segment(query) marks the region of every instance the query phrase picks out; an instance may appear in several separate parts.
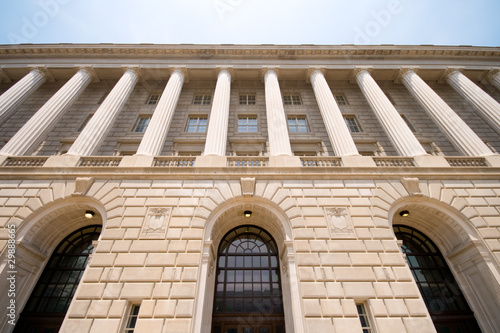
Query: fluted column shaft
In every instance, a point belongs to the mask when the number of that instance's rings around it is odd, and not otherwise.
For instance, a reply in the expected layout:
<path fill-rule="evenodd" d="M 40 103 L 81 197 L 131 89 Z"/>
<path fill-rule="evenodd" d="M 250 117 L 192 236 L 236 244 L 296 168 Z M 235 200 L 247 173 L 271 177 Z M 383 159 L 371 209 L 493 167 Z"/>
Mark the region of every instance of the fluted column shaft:
<path fill-rule="evenodd" d="M 231 79 L 231 75 L 228 70 L 223 69 L 219 72 L 216 87 L 207 132 L 204 154 L 205 156 L 209 155 L 226 156 L 226 147 L 228 128 L 230 97 Z"/>
<path fill-rule="evenodd" d="M 416 74 L 413 70 L 409 69 L 403 73 L 401 78 L 403 83 L 411 93 L 428 113 L 435 122 L 447 136 L 452 143 L 463 153 L 468 156 L 484 156 L 493 155 L 493 153 L 486 145 L 459 116 Z"/>
<path fill-rule="evenodd" d="M 277 74 L 273 69 L 268 69 L 264 76 L 265 88 L 266 112 L 269 142 L 270 156 L 292 156 L 292 152 L 289 138 L 286 118 L 281 94 Z"/>
<path fill-rule="evenodd" d="M 177 68 L 173 71 L 160 99 L 142 139 L 136 154 L 137 155 L 155 156 L 160 155 L 178 102 L 184 81 L 184 75 L 181 70 Z"/>
<path fill-rule="evenodd" d="M 12 114 L 19 105 L 46 81 L 46 75 L 39 69 L 33 69 L 25 76 L 0 96 L 0 124 L 3 124 Z"/>
<path fill-rule="evenodd" d="M 490 79 L 490 83 L 494 86 L 499 90 L 500 90 L 500 71 L 492 75 Z"/>
<path fill-rule="evenodd" d="M 337 156 L 342 156 L 359 155 L 359 153 L 354 142 L 340 110 L 324 76 L 320 70 L 314 70 L 310 77 L 311 82 L 320 111 L 333 149 Z"/>
<path fill-rule="evenodd" d="M 418 156 L 427 154 L 425 150 L 414 135 L 406 123 L 387 97 L 380 88 L 368 71 L 364 69 L 360 69 L 356 75 L 357 82 L 360 88 L 375 114 L 395 148 L 401 156 Z"/>
<path fill-rule="evenodd" d="M 85 69 L 80 69 L 64 86 L 59 89 L 57 93 L 44 104 L 28 121 L 9 141 L 0 151 L 0 155 L 7 155 L 18 156 L 23 155 L 36 147 L 44 140 L 46 136 L 53 128 L 64 114 L 92 80 L 92 76 L 89 70 Z"/>
<path fill-rule="evenodd" d="M 462 73 L 458 70 L 453 70 L 446 78 L 447 83 L 451 86 L 472 105 L 476 108 L 476 109 L 491 126 L 500 134 L 500 105 L 498 102 L 485 92 Z"/>
<path fill-rule="evenodd" d="M 100 145 L 106 137 L 112 126 L 114 121 L 125 104 L 129 96 L 138 80 L 138 73 L 133 69 L 127 69 L 126 71 L 97 110 L 68 151 L 67 153 L 71 155 L 90 156 Z"/>

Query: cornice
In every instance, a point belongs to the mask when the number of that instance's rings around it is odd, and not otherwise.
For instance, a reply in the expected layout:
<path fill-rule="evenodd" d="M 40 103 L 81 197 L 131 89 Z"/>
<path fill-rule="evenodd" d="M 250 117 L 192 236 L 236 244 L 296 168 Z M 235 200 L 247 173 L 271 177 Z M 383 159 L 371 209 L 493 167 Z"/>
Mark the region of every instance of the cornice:
<path fill-rule="evenodd" d="M 305 59 L 322 59 L 347 57 L 412 58 L 430 58 L 434 57 L 467 58 L 500 58 L 500 47 L 446 46 L 435 46 L 431 45 L 409 46 L 382 45 L 378 46 L 334 45 L 330 46 L 324 45 L 205 45 L 183 44 L 174 45 L 150 44 L 42 44 L 21 44 L 19 45 L 0 45 L 0 58 L 41 58 L 45 57 L 56 58 L 123 58 L 134 59 L 163 58 L 168 57 L 174 59 L 221 59 L 260 58 L 284 60 Z"/>

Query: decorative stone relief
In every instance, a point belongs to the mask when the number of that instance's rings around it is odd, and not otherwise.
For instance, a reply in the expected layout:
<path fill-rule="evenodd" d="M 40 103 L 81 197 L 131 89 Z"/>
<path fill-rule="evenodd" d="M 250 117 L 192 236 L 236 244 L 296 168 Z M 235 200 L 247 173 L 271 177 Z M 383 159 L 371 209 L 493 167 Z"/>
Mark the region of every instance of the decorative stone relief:
<path fill-rule="evenodd" d="M 141 238 L 164 238 L 166 233 L 167 225 L 171 215 L 171 208 L 154 208 L 150 207 L 144 221 L 141 233 Z"/>
<path fill-rule="evenodd" d="M 355 232 L 349 212 L 346 207 L 332 207 L 328 208 L 325 208 L 325 213 L 330 234 L 332 238 L 355 238 L 356 236 Z"/>

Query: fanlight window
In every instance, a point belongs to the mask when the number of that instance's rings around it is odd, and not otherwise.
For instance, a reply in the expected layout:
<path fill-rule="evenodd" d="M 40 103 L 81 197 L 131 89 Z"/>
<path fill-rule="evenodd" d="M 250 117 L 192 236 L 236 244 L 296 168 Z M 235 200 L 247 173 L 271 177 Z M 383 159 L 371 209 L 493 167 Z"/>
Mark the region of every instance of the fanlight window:
<path fill-rule="evenodd" d="M 56 332 L 60 326 L 89 260 L 89 256 L 93 250 L 93 246 L 92 241 L 97 240 L 101 231 L 101 226 L 94 225 L 82 228 L 72 233 L 68 236 L 57 246 L 32 293 L 30 298 L 24 309 L 16 328 L 15 332 Z"/>
<path fill-rule="evenodd" d="M 232 230 L 225 236 L 220 245 L 218 255 L 213 318 L 213 332 L 250 332 L 254 333 L 267 332 L 284 332 L 284 321 L 278 250 L 274 241 L 268 233 L 262 229 L 252 226 L 243 226 Z M 252 318 L 249 321 L 241 318 Z"/>
<path fill-rule="evenodd" d="M 472 312 L 453 275 L 436 245 L 425 235 L 419 231 L 410 227 L 399 225 L 394 225 L 394 231 L 397 239 L 403 241 L 402 250 L 406 255 L 406 259 L 424 301 L 436 327 L 438 333 L 453 332 L 459 332 L 463 333 L 472 332 L 481 332 Z"/>

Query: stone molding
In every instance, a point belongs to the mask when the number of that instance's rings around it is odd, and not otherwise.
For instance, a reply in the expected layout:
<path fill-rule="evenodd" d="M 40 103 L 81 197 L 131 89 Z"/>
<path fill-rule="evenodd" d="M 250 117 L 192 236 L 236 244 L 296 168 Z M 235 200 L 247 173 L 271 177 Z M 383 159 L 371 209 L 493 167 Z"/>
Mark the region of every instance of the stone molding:
<path fill-rule="evenodd" d="M 5 45 L 0 47 L 0 58 L 7 57 L 38 57 L 42 55 L 59 56 L 64 55 L 76 57 L 94 57 L 155 58 L 167 56 L 181 58 L 205 57 L 209 56 L 213 58 L 239 58 L 253 56 L 275 59 L 292 58 L 307 58 L 328 59 L 332 57 L 361 56 L 386 58 L 400 58 L 411 57 L 428 58 L 448 56 L 453 57 L 500 57 L 500 48 L 496 47 L 441 46 L 397 46 L 391 45 L 383 46 L 329 45 L 325 46 L 315 45 L 187 45 L 151 45 L 113 44 L 104 46 L 89 44 L 61 45 L 53 44 L 51 45 Z"/>

